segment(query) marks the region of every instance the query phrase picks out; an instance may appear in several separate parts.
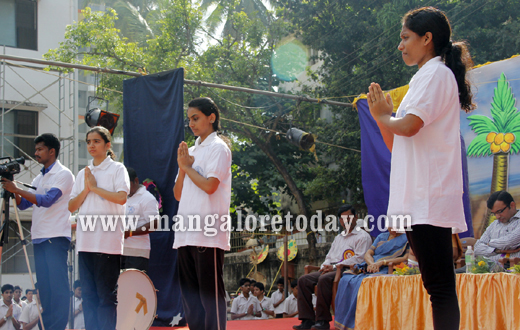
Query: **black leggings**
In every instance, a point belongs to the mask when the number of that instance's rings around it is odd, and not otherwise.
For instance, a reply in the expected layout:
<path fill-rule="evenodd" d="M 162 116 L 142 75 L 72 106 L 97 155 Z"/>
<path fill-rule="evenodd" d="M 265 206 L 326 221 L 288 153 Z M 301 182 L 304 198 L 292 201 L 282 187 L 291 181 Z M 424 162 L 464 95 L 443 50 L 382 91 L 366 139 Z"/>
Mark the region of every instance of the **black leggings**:
<path fill-rule="evenodd" d="M 434 329 L 439 330 L 459 330 L 460 314 L 456 289 L 456 279 L 454 271 L 452 241 L 452 232 L 451 228 L 445 228 L 428 225 L 413 225 L 411 231 L 407 231 L 407 237 L 411 247 L 418 261 L 424 287 L 430 296 L 432 307 Z"/>

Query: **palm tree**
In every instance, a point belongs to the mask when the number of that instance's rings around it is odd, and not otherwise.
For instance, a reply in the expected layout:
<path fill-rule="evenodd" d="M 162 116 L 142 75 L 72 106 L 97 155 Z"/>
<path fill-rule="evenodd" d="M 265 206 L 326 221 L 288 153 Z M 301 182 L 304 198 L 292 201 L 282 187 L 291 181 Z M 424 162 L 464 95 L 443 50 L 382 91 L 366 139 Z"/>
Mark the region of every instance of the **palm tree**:
<path fill-rule="evenodd" d="M 234 13 L 243 11 L 247 14 L 249 18 L 259 18 L 266 27 L 271 23 L 272 15 L 262 0 L 239 0 L 238 2 L 227 0 L 202 0 L 201 7 L 202 11 L 207 11 L 212 5 L 216 5 L 206 20 L 206 25 L 209 33 L 214 33 L 221 25 L 225 21 L 222 36 L 232 35 L 236 38 L 236 34 L 233 28 L 231 17 Z M 276 4 L 276 0 L 268 0 L 269 4 L 274 7 Z"/>
<path fill-rule="evenodd" d="M 481 115 L 474 115 L 467 117 L 470 121 L 470 125 L 477 135 L 469 145 L 467 153 L 469 157 L 480 157 L 493 155 L 494 159 L 493 164 L 493 171 L 491 187 L 491 193 L 502 190 L 508 190 L 508 166 L 510 154 L 517 154 L 520 150 L 520 139 L 516 138 L 520 135 L 520 114 L 515 106 L 516 100 L 504 73 L 502 73 L 494 90 L 493 100 L 491 104 L 491 114 L 494 119 Z M 481 228 L 481 232 L 495 219 L 490 213 L 486 221 L 484 221 Z"/>

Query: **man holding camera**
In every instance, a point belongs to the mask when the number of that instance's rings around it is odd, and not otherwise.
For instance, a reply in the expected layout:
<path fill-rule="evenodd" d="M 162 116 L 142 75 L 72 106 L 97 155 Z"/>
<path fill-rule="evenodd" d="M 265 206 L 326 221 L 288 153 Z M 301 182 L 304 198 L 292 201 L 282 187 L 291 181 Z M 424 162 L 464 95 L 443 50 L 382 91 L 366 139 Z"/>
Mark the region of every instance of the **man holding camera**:
<path fill-rule="evenodd" d="M 6 179 L 2 179 L 2 185 L 4 189 L 14 194 L 20 211 L 34 205 L 31 231 L 40 298 L 43 310 L 42 316 L 44 325 L 46 330 L 64 330 L 68 321 L 69 299 L 69 285 L 67 273 L 67 253 L 70 246 L 71 234 L 70 213 L 68 209 L 69 198 L 74 182 L 74 177 L 70 170 L 63 166 L 57 159 L 60 149 L 60 142 L 54 134 L 47 133 L 39 136 L 35 139 L 35 160 L 44 166 L 39 174 L 32 182 L 32 186 L 36 187 L 36 192 L 34 193 L 18 188 L 15 183 Z"/>

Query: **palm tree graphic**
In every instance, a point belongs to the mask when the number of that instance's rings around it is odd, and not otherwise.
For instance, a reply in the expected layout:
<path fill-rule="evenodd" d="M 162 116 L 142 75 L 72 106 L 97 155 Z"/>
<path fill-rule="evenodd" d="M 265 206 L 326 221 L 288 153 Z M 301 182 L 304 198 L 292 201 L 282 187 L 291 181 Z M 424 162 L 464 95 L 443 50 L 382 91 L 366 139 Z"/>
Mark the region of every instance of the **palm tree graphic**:
<path fill-rule="evenodd" d="M 467 153 L 468 157 L 481 157 L 493 155 L 493 167 L 491 189 L 491 193 L 502 190 L 508 190 L 508 177 L 509 171 L 508 167 L 510 154 L 517 154 L 520 150 L 520 131 L 520 113 L 515 106 L 516 100 L 504 73 L 502 73 L 497 83 L 491 105 L 491 111 L 492 119 L 486 116 L 480 115 L 474 115 L 467 117 L 470 121 L 469 125 L 477 135 L 469 145 Z M 481 232 L 496 218 L 488 213 L 487 221 L 483 222 Z"/>

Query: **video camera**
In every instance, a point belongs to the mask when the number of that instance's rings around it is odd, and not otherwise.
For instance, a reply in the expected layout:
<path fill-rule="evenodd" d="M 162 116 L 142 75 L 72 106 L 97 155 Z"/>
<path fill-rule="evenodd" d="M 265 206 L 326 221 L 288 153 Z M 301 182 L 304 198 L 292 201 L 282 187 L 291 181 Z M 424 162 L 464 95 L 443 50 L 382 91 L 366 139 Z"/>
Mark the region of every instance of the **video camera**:
<path fill-rule="evenodd" d="M 8 161 L 6 163 L 0 164 L 0 176 L 7 179 L 12 181 L 13 179 L 14 174 L 18 174 L 21 170 L 20 165 L 24 165 L 25 161 L 24 157 L 20 157 L 15 159 L 13 159 L 10 157 L 2 157 L 1 156 L 0 161 L 3 160 L 7 159 Z"/>

